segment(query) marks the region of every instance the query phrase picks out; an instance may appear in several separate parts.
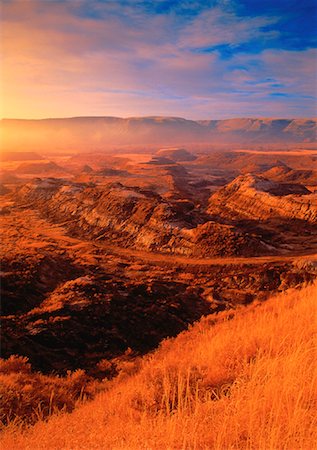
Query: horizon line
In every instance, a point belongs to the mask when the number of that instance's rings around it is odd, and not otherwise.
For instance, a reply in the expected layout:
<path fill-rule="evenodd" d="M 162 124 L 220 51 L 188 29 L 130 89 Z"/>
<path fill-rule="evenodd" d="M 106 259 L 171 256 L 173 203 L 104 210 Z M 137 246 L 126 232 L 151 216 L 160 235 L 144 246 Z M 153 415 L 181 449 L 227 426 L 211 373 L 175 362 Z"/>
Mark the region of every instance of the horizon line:
<path fill-rule="evenodd" d="M 83 119 L 120 119 L 124 120 L 131 119 L 180 119 L 193 122 L 210 121 L 240 120 L 252 120 L 256 119 L 261 120 L 317 120 L 317 117 L 311 117 L 307 116 L 303 117 L 294 116 L 290 117 L 282 116 L 284 117 L 268 116 L 237 116 L 225 118 L 211 118 L 193 119 L 180 116 L 158 115 L 123 116 L 101 115 L 88 115 L 86 116 L 73 116 L 51 117 L 33 118 L 11 117 L 1 117 L 0 120 L 17 120 L 30 121 L 53 120 Z"/>

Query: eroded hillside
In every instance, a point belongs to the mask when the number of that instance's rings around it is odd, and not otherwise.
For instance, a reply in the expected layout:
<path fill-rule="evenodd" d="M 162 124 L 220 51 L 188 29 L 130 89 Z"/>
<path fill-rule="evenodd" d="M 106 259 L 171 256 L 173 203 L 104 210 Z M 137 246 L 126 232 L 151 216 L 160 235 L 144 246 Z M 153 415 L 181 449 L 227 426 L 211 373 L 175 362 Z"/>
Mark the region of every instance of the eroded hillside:
<path fill-rule="evenodd" d="M 127 187 L 118 183 L 102 187 L 81 183 L 66 182 L 56 179 L 37 179 L 23 186 L 17 193 L 15 198 L 21 205 L 31 205 L 56 222 L 64 223 L 72 234 L 110 242 L 121 246 L 157 252 L 196 256 L 254 255 L 269 253 L 264 241 L 258 236 L 249 234 L 247 230 L 240 229 L 233 224 L 229 225 L 219 222 L 211 221 L 205 211 L 197 210 L 193 202 L 181 200 L 166 199 L 152 191 L 138 188 Z"/>
<path fill-rule="evenodd" d="M 286 221 L 290 219 L 300 220 L 309 224 L 317 224 L 317 194 L 311 193 L 303 184 L 293 183 L 278 183 L 261 176 L 247 174 L 238 177 L 222 189 L 221 189 L 210 197 L 209 213 L 216 213 L 225 217 L 233 217 L 237 219 L 251 219 L 259 221 L 272 221 L 276 220 Z"/>

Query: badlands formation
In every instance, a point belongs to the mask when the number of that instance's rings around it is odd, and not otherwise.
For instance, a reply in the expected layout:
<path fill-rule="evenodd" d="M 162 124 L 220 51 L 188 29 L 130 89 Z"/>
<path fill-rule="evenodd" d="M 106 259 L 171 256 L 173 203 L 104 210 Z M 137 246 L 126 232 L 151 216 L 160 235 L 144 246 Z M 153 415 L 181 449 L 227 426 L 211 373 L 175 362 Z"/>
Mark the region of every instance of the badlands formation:
<path fill-rule="evenodd" d="M 2 278 L 2 336 L 3 358 L 16 354 L 28 357 L 32 367 L 45 373 L 65 374 L 68 370 L 85 369 L 90 376 L 99 378 L 116 376 L 118 360 L 144 354 L 158 346 L 164 338 L 176 335 L 202 316 L 246 305 L 254 300 L 263 301 L 274 293 L 311 282 L 316 277 L 317 227 L 317 154 L 307 143 L 308 148 L 295 146 L 291 149 L 269 151 L 257 148 L 238 150 L 190 151 L 183 146 L 159 147 L 152 151 L 134 153 L 130 150 L 110 153 L 102 151 L 77 153 L 5 152 L 2 163 L 1 210 L 3 261 Z M 274 123 L 245 121 L 248 133 L 264 132 L 267 126 L 277 129 L 282 125 L 302 137 L 311 132 L 311 123 Z M 196 123 L 192 126 L 214 128 L 224 133 L 240 130 L 242 124 L 223 123 Z M 149 122 L 158 127 L 166 121 L 150 118 Z M 169 126 L 182 126 L 179 120 L 169 120 Z M 89 127 L 96 122 L 92 118 Z"/>

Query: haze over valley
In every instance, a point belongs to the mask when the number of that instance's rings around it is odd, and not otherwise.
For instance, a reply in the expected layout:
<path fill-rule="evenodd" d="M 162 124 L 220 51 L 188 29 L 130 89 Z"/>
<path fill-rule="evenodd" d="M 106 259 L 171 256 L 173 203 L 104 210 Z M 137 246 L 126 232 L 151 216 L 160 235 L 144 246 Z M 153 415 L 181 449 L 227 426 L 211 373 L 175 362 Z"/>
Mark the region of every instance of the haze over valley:
<path fill-rule="evenodd" d="M 22 120 L 3 119 L 0 124 L 0 133 L 3 149 L 10 151 L 72 152 L 103 151 L 111 151 L 114 146 L 119 149 L 132 148 L 145 151 L 149 146 L 153 151 L 158 146 L 184 146 L 195 149 L 200 148 L 208 149 L 218 146 L 229 145 L 235 147 L 243 145 L 259 146 L 265 144 L 269 146 L 278 144 L 285 146 L 297 143 L 316 144 L 317 136 L 317 124 L 316 119 L 266 119 L 248 118 L 221 120 L 202 120 L 196 121 L 173 117 L 134 117 L 125 119 L 113 117 L 76 117 L 64 119 Z"/>

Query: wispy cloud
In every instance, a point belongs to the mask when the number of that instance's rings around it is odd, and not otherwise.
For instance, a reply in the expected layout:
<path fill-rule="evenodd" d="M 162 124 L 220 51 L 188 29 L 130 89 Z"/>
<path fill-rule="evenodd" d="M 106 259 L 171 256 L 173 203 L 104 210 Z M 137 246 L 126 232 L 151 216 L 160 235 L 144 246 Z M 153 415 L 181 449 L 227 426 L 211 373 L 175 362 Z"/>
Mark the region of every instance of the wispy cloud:
<path fill-rule="evenodd" d="M 194 2 L 162 1 L 151 2 L 130 0 L 113 1 L 59 0 L 45 2 L 38 0 L 13 0 L 2 3 L 3 27 L 4 67 L 2 76 L 4 87 L 4 116 L 42 117 L 93 114 L 107 115 L 168 114 L 197 118 L 255 115 L 299 116 L 314 115 L 316 87 L 316 54 L 314 49 L 308 48 L 300 51 L 292 49 L 278 48 L 279 36 L 277 25 L 282 18 L 275 14 L 242 16 L 238 14 L 237 2 L 228 1 L 208 2 L 197 1 L 195 10 Z"/>
<path fill-rule="evenodd" d="M 218 7 L 216 7 L 202 13 L 189 24 L 185 28 L 182 32 L 180 41 L 183 47 L 198 49 L 205 48 L 211 48 L 220 45 L 228 45 L 234 47 L 242 43 L 257 39 L 262 39 L 267 40 L 275 36 L 277 32 L 267 31 L 264 28 L 269 25 L 276 23 L 279 19 L 275 17 L 250 17 L 248 18 L 236 16 L 233 12 L 228 12 L 224 11 Z"/>

